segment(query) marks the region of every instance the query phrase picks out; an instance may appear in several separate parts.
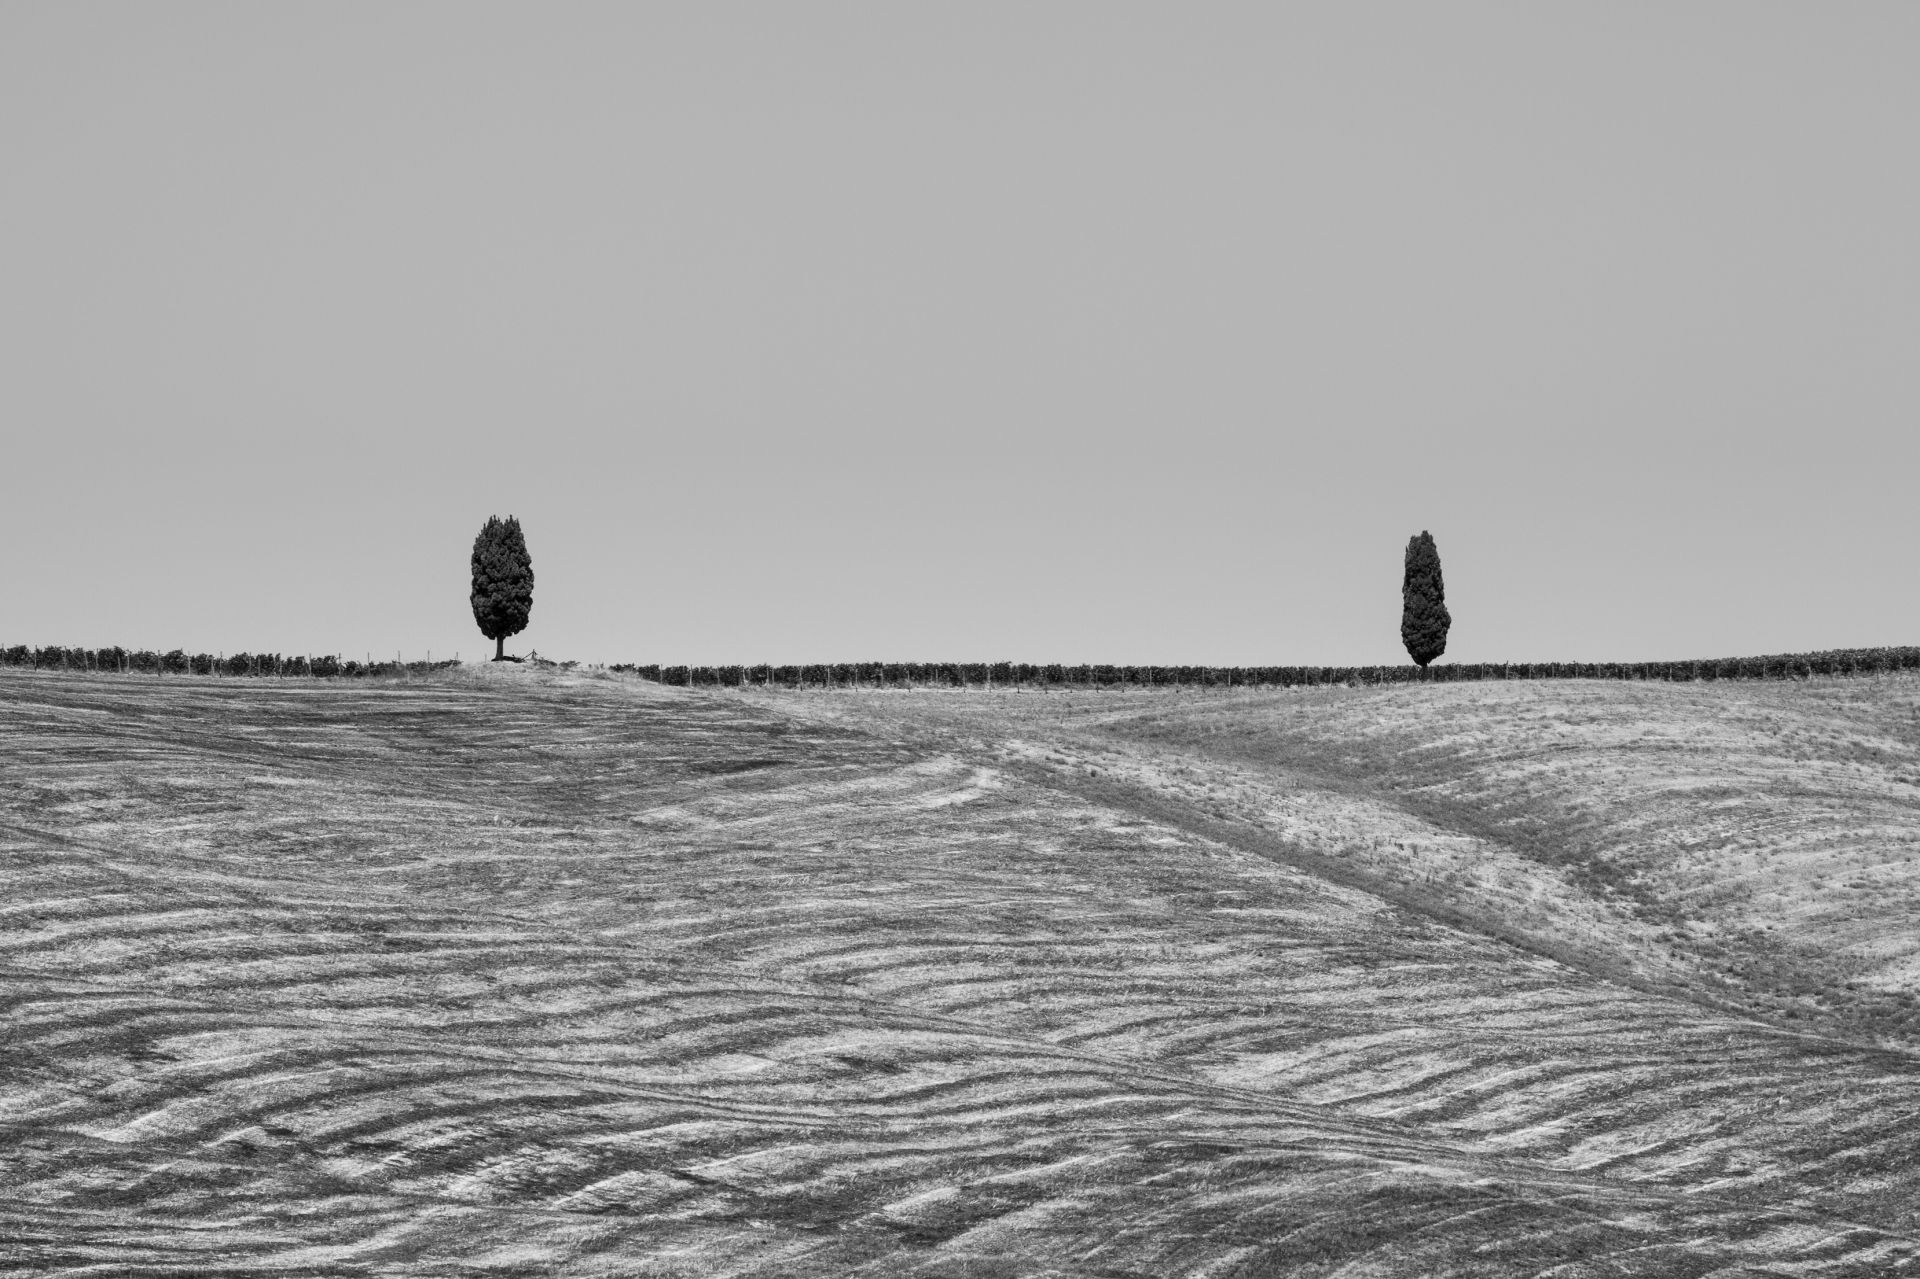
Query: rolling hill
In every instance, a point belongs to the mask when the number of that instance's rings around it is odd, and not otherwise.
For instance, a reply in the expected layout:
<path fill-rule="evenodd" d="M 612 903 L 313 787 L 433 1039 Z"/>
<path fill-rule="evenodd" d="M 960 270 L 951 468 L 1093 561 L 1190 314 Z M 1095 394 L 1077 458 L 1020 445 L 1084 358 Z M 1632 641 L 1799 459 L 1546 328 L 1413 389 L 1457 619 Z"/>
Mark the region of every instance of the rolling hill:
<path fill-rule="evenodd" d="M 602 675 L 493 669 L 366 683 L 0 672 L 0 1000 L 0 1270 L 15 1274 L 1088 1276 L 1920 1274 L 1920 941 L 1912 928 L 1920 846 L 1920 677 L 1671 685 L 1555 681 L 1314 689 L 1087 692 L 683 690 Z"/>

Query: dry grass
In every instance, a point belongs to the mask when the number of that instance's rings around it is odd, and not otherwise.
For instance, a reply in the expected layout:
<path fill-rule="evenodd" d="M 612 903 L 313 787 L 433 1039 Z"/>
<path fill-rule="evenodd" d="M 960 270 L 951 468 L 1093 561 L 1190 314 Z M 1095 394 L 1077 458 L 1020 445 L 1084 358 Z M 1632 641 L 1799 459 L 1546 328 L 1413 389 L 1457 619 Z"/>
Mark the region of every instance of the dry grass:
<path fill-rule="evenodd" d="M 1796 686 L 1481 685 L 1280 694 L 693 693 L 581 676 L 491 671 L 390 687 L 0 675 L 5 759 L 0 987 L 9 1027 L 0 1082 L 0 1254 L 20 1273 L 1075 1275 L 1895 1273 L 1920 1266 L 1914 1160 L 1920 1083 L 1896 992 L 1910 991 L 1900 900 L 1791 892 L 1818 870 L 1891 885 L 1910 831 L 1912 681 Z M 1796 998 L 1801 1018 L 1715 974 L 1726 954 L 1762 995 L 1828 971 L 1856 981 Z"/>

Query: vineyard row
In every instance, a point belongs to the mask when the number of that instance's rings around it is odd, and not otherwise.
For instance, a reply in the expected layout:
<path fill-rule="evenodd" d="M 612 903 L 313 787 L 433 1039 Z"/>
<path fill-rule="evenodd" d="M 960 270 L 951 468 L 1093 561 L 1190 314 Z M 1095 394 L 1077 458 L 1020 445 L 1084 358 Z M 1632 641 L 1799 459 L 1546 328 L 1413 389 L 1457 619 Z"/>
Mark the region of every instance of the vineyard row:
<path fill-rule="evenodd" d="M 1421 667 L 1411 665 L 1340 667 L 1267 666 L 1243 667 L 1078 665 L 1009 663 L 869 663 L 696 667 L 621 664 L 608 669 L 671 685 L 697 687 L 976 687 L 1009 686 L 1113 688 L 1158 686 L 1275 687 L 1566 678 L 1679 681 L 1727 679 L 1785 679 L 1864 674 L 1920 669 L 1920 647 L 1886 647 L 1738 658 L 1638 663 L 1471 663 Z"/>
<path fill-rule="evenodd" d="M 424 673 L 460 665 L 459 661 L 419 662 L 362 662 L 342 659 L 336 655 L 235 654 L 231 655 L 189 654 L 177 649 L 164 653 L 113 648 L 95 650 L 76 648 L 14 646 L 0 649 L 0 665 L 44 669 L 156 675 L 165 674 L 317 678 L 387 676 Z"/>
<path fill-rule="evenodd" d="M 1676 681 L 1743 679 L 1797 679 L 1920 670 L 1920 647 L 1902 646 L 1703 660 L 1624 663 L 1462 663 L 1421 668 L 1411 665 L 1326 667 L 1280 666 L 1233 667 L 1077 665 L 1009 663 L 852 663 L 793 665 L 674 666 L 619 664 L 606 669 L 669 685 L 692 687 L 983 687 L 1114 688 L 1167 686 L 1274 687 L 1583 678 L 1588 679 Z M 426 673 L 462 664 L 458 662 L 348 662 L 335 655 L 215 654 L 17 646 L 0 650 L 0 666 L 156 675 L 169 674 L 319 678 L 385 677 Z"/>

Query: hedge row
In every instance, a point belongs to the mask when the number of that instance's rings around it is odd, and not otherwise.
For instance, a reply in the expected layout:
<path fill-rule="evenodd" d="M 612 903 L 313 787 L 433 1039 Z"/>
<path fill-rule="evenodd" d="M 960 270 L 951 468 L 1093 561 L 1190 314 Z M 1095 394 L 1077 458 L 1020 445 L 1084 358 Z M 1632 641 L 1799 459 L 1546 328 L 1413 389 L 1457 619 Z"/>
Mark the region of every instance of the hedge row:
<path fill-rule="evenodd" d="M 94 650 L 75 648 L 14 646 L 0 650 L 0 666 L 141 674 L 191 674 L 248 677 L 357 677 L 420 674 L 459 665 L 458 661 L 366 663 L 342 660 L 333 654 L 324 656 L 237 653 L 232 655 L 190 654 L 178 649 L 163 653 L 112 648 Z"/>
<path fill-rule="evenodd" d="M 1920 647 L 1888 647 L 1752 657 L 1642 663 L 1480 663 L 1417 667 L 1412 665 L 1347 667 L 1064 666 L 1017 663 L 863 663 L 698 667 L 620 664 L 609 669 L 670 685 L 694 687 L 929 687 L 1015 686 L 1112 688 L 1158 686 L 1275 687 L 1566 678 L 1669 681 L 1808 678 L 1920 669 Z"/>

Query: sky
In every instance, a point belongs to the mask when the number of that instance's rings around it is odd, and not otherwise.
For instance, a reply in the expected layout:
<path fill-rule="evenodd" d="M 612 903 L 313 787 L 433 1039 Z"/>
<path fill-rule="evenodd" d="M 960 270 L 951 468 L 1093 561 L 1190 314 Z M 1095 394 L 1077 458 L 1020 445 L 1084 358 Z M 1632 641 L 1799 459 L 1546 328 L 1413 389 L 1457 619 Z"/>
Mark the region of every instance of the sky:
<path fill-rule="evenodd" d="M 1920 642 L 1920 163 L 1920 7 L 1909 3 L 746 4 L 0 3 L 0 643 L 475 657 L 488 650 L 467 604 L 471 541 L 490 514 L 520 517 L 537 577 L 531 624 L 508 649 L 588 662 L 1026 661 L 1237 664 L 1398 663 L 1401 560 L 1410 535 L 1435 535 L 1454 621 L 1446 660 L 1652 660 Z"/>

